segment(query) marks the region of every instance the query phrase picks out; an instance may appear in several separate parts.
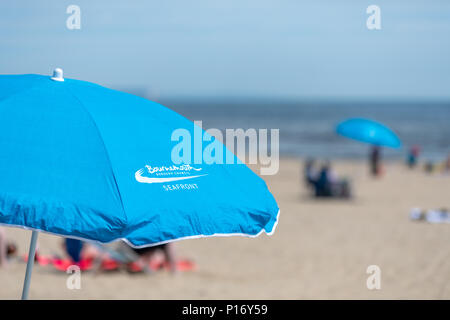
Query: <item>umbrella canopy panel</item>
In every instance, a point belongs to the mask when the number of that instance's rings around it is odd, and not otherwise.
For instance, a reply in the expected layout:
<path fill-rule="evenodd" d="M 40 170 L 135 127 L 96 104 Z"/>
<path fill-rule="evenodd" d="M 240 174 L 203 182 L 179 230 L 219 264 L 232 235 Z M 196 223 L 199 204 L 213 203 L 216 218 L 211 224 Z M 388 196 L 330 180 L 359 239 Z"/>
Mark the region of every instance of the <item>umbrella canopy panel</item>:
<path fill-rule="evenodd" d="M 194 135 L 194 123 L 158 103 L 79 80 L 52 81 L 50 77 L 37 75 L 0 76 L 0 223 L 26 227 L 67 236 L 108 242 L 123 237 L 135 246 L 144 246 L 183 238 L 233 234 L 256 235 L 263 231 L 272 232 L 276 224 L 279 208 L 263 180 L 243 164 L 193 164 L 186 166 L 174 165 L 171 158 L 172 147 L 171 136 L 174 130 L 182 128 Z M 223 155 L 230 152 L 222 145 Z"/>
<path fill-rule="evenodd" d="M 8 224 L 19 225 L 60 234 L 107 241 L 113 240 L 115 233 L 125 228 L 127 221 L 121 203 L 120 195 L 104 144 L 93 121 L 77 99 L 66 88 L 55 85 L 65 85 L 46 78 L 31 75 L 22 77 L 14 76 L 0 76 L 0 222 Z M 9 96 L 4 94 L 10 90 Z"/>

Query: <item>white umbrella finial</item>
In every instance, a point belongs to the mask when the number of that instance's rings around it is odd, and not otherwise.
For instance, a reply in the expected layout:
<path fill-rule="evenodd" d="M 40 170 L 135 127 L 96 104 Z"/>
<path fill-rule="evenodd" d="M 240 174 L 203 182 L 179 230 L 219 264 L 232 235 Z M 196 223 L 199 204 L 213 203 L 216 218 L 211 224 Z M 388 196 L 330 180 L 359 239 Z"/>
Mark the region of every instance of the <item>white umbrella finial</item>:
<path fill-rule="evenodd" d="M 64 81 L 63 74 L 63 70 L 60 68 L 56 68 L 53 72 L 53 76 L 51 78 L 52 80 L 57 81 Z"/>

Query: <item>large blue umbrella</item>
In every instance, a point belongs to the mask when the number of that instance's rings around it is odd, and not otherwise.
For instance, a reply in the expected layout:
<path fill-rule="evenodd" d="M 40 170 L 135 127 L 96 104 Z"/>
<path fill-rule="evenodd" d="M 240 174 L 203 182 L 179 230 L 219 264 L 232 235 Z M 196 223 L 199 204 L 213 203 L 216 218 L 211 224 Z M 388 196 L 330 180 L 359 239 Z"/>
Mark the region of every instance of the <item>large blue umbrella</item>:
<path fill-rule="evenodd" d="M 401 142 L 397 135 L 390 129 L 386 126 L 378 122 L 372 120 L 360 118 L 354 118 L 341 122 L 336 128 L 336 132 L 341 135 L 351 139 L 377 146 L 385 146 L 395 148 L 401 147 Z"/>
<path fill-rule="evenodd" d="M 69 237 L 105 242 L 121 239 L 136 247 L 160 244 L 179 239 L 224 235 L 241 235 L 256 236 L 262 232 L 272 233 L 276 225 L 279 209 L 265 182 L 241 162 L 221 144 L 219 149 L 227 159 L 234 159 L 233 163 L 173 163 L 174 145 L 172 134 L 179 129 L 188 134 L 207 134 L 187 119 L 155 102 L 87 82 L 62 78 L 62 70 L 57 70 L 53 77 L 38 75 L 0 75 L 0 223 L 33 230 L 23 295 L 26 299 L 38 230 Z"/>

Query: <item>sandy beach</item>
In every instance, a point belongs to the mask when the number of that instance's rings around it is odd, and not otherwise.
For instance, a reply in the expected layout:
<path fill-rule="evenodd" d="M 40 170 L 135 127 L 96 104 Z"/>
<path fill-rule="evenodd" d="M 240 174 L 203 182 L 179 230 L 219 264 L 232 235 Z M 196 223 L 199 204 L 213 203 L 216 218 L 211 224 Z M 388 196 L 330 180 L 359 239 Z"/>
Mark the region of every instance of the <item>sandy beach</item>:
<path fill-rule="evenodd" d="M 256 239 L 241 237 L 186 240 L 175 244 L 178 256 L 195 260 L 198 270 L 173 275 L 164 271 L 149 275 L 130 275 L 126 273 L 96 274 L 88 271 L 82 274 L 80 290 L 70 290 L 65 286 L 68 275 L 44 266 L 34 266 L 29 299 L 450 299 L 450 225 L 410 221 L 408 214 L 412 206 L 429 209 L 449 206 L 450 175 L 427 175 L 421 168 L 411 171 L 399 162 L 386 163 L 384 176 L 378 179 L 370 178 L 365 161 L 335 161 L 334 166 L 337 173 L 352 180 L 354 197 L 352 201 L 334 200 L 318 200 L 310 197 L 301 180 L 301 161 L 294 159 L 283 158 L 277 176 L 263 176 L 281 208 L 280 220 L 275 234 L 271 237 L 263 235 Z M 0 269 L 0 299 L 16 299 L 20 297 L 26 263 L 11 262 L 7 269 Z M 40 234 L 39 245 L 41 254 L 61 253 L 59 237 Z M 7 227 L 7 236 L 18 244 L 20 254 L 26 253 L 31 232 Z M 366 286 L 368 265 L 378 265 L 381 269 L 381 290 L 368 290 Z"/>

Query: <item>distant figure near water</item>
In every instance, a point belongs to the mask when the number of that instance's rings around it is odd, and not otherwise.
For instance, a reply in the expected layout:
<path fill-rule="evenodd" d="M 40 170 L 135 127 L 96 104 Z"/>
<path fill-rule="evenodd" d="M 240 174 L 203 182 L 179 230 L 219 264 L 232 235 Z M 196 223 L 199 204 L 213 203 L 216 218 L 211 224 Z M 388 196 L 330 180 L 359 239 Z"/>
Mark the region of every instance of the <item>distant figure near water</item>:
<path fill-rule="evenodd" d="M 417 165 L 418 159 L 420 153 L 420 149 L 419 146 L 415 145 L 411 147 L 408 153 L 407 160 L 407 164 L 411 169 L 415 167 Z"/>
<path fill-rule="evenodd" d="M 373 146 L 371 149 L 369 156 L 369 161 L 371 174 L 374 176 L 379 176 L 381 173 L 381 150 L 379 146 Z"/>
<path fill-rule="evenodd" d="M 350 139 L 369 144 L 371 145 L 369 160 L 370 171 L 373 176 L 378 176 L 382 174 L 381 159 L 381 146 L 396 149 L 400 148 L 402 144 L 397 134 L 388 127 L 383 124 L 373 120 L 361 118 L 351 118 L 338 124 L 336 128 L 336 133 Z"/>
<path fill-rule="evenodd" d="M 450 156 L 449 154 L 444 164 L 444 173 L 449 173 L 450 171 Z"/>
<path fill-rule="evenodd" d="M 426 172 L 429 174 L 436 173 L 441 173 L 445 175 L 449 174 L 450 172 L 450 155 L 448 155 L 446 159 L 444 161 L 440 162 L 435 162 L 430 160 L 426 162 L 424 167 Z"/>

